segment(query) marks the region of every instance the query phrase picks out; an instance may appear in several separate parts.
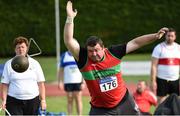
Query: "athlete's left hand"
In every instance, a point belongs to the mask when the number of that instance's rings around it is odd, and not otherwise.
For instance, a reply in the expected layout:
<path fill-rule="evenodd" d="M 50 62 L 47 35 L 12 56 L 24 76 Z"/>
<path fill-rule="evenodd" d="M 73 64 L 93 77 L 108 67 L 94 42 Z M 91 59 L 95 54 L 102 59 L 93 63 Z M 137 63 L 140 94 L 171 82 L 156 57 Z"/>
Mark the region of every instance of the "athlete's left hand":
<path fill-rule="evenodd" d="M 156 36 L 158 38 L 156 39 L 161 39 L 162 37 L 169 29 L 165 27 L 161 28 L 158 32 Z"/>

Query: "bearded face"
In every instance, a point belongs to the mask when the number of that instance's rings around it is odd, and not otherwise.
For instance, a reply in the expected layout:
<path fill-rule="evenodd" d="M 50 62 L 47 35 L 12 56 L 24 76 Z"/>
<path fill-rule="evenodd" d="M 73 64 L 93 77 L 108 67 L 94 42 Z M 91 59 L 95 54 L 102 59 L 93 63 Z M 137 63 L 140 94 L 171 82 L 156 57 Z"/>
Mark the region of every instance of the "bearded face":
<path fill-rule="evenodd" d="M 168 44 L 172 44 L 176 39 L 176 35 L 175 32 L 167 32 L 166 37 L 165 35 L 166 39 L 166 43 Z"/>
<path fill-rule="evenodd" d="M 143 81 L 139 81 L 137 85 L 137 87 L 136 92 L 140 94 L 146 89 L 146 83 Z"/>

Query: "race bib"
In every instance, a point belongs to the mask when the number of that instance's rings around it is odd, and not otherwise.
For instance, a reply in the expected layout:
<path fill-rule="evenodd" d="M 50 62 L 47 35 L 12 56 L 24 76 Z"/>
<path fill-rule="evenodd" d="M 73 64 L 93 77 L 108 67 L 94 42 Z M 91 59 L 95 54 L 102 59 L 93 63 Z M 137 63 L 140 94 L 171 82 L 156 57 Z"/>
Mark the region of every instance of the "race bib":
<path fill-rule="evenodd" d="M 115 89 L 118 85 L 116 76 L 109 76 L 111 77 L 107 77 L 99 80 L 99 85 L 102 93 L 103 92 L 109 91 Z"/>

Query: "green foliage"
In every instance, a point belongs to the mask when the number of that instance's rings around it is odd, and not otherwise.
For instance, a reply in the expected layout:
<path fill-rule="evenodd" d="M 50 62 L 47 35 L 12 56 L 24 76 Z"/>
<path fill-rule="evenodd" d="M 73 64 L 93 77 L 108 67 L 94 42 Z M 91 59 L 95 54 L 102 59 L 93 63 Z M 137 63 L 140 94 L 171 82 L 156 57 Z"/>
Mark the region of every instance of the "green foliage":
<path fill-rule="evenodd" d="M 74 0 L 74 7 L 78 10 L 78 14 L 75 20 L 75 32 L 74 36 L 81 44 L 83 47 L 85 41 L 88 36 L 92 35 L 96 35 L 103 39 L 103 40 L 107 46 L 114 44 L 120 43 L 127 42 L 135 37 L 139 36 L 144 34 L 157 32 L 160 28 L 165 26 L 170 27 L 174 27 L 178 32 L 180 24 L 178 20 L 180 18 L 179 13 L 179 3 L 180 1 L 176 0 L 171 1 L 151 0 L 105 0 L 107 1 L 101 0 Z M 159 42 L 154 43 L 136 51 L 138 52 L 151 52 L 153 47 Z M 61 29 L 63 30 L 64 22 L 65 18 L 62 17 Z M 64 13 L 66 12 L 62 12 L 62 14 Z"/>
<path fill-rule="evenodd" d="M 0 50 L 0 55 L 3 56 L 8 56 L 13 54 L 14 53 L 14 49 L 12 45 L 13 41 L 13 39 L 19 36 L 24 36 L 28 38 L 34 38 L 35 40 L 40 46 L 43 52 L 43 54 L 49 54 L 49 55 L 53 53 L 53 49 L 55 54 L 55 39 L 54 34 L 55 36 L 54 7 L 54 1 L 52 0 L 42 0 L 44 1 L 36 0 L 26 0 L 28 1 L 20 0 L 2 0 L 0 3 L 1 8 L 0 11 L 0 33 L 1 37 L 0 42 L 1 43 Z"/>
<path fill-rule="evenodd" d="M 74 37 L 75 37 L 83 47 L 85 41 L 88 36 L 92 35 L 96 35 L 103 39 L 103 40 L 107 46 L 114 44 L 127 42 L 132 39 L 136 37 L 144 34 L 157 32 L 161 27 L 174 27 L 177 31 L 177 35 L 180 35 L 179 31 L 180 29 L 180 19 L 179 10 L 180 0 L 161 1 L 163 0 L 105 0 L 73 0 L 74 8 L 78 10 L 78 14 L 74 21 L 75 25 Z M 5 57 L 6 56 L 12 56 L 14 51 L 12 46 L 12 42 L 14 38 L 20 35 L 25 36 L 29 38 L 34 38 L 42 50 L 44 55 L 56 55 L 55 23 L 54 0 L 25 0 L 1 0 L 0 3 L 1 8 L 0 11 L 0 34 L 1 36 L 0 43 L 4 43 L 0 47 L 0 55 Z M 63 30 L 66 18 L 66 0 L 59 0 L 60 8 L 60 24 L 61 48 L 62 52 L 66 50 L 63 40 Z M 150 53 L 155 45 L 161 41 L 157 41 L 157 42 L 142 48 L 136 51 L 135 53 L 142 53 L 146 52 Z"/>

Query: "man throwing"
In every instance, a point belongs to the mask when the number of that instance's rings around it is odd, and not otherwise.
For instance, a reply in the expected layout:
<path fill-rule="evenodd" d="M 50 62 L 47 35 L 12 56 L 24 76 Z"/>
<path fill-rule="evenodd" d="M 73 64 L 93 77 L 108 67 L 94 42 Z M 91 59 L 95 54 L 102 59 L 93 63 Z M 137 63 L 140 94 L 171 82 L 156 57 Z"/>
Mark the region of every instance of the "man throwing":
<path fill-rule="evenodd" d="M 64 29 L 64 42 L 66 46 L 75 58 L 77 62 L 79 68 L 86 82 L 91 98 L 91 103 L 90 115 L 122 115 L 139 114 L 139 110 L 132 97 L 129 93 L 122 77 L 120 64 L 122 57 L 131 52 L 137 49 L 158 39 L 164 34 L 167 28 L 163 28 L 157 33 L 145 35 L 136 38 L 130 41 L 126 44 L 121 44 L 115 45 L 105 48 L 101 39 L 95 36 L 90 36 L 87 40 L 85 47 L 81 47 L 77 41 L 73 36 L 74 29 L 74 25 L 73 20 L 77 14 L 77 10 L 73 11 L 72 2 L 68 1 L 66 9 L 67 11 L 67 18 Z"/>

